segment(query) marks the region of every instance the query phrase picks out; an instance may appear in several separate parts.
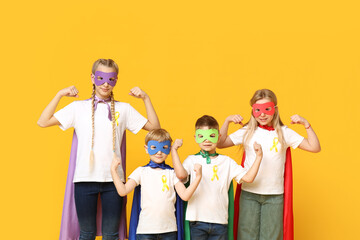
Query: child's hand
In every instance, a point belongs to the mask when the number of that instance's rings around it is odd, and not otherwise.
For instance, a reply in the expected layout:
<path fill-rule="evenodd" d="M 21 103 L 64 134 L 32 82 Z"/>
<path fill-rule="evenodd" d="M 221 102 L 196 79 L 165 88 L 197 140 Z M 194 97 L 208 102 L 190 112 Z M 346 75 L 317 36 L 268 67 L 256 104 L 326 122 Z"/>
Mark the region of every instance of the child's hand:
<path fill-rule="evenodd" d="M 294 115 L 292 116 L 291 117 L 291 124 L 301 124 L 305 126 L 305 128 L 309 128 L 310 125 L 307 120 L 302 117 L 298 115 Z"/>
<path fill-rule="evenodd" d="M 129 93 L 129 95 L 133 96 L 137 98 L 145 99 L 148 95 L 142 90 L 138 87 L 135 87 L 131 89 Z"/>
<path fill-rule="evenodd" d="M 194 163 L 194 172 L 196 173 L 196 177 L 200 177 L 201 179 L 202 175 L 202 165 L 196 163 L 195 165 Z"/>
<path fill-rule="evenodd" d="M 228 123 L 232 122 L 236 124 L 239 124 L 243 126 L 245 125 L 242 123 L 243 117 L 239 115 L 231 115 L 227 117 L 226 120 Z"/>
<path fill-rule="evenodd" d="M 262 149 L 261 145 L 256 142 L 254 142 L 253 146 L 256 154 L 258 157 L 262 157 L 263 155 Z"/>
<path fill-rule="evenodd" d="M 58 93 L 61 97 L 65 96 L 70 97 L 79 97 L 78 94 L 79 91 L 77 90 L 75 86 L 72 86 L 65 88 L 59 91 Z"/>
<path fill-rule="evenodd" d="M 121 164 L 121 160 L 118 156 L 114 155 L 113 160 L 111 166 L 111 170 L 112 170 L 116 171 Z"/>
<path fill-rule="evenodd" d="M 176 150 L 182 146 L 183 142 L 183 140 L 181 139 L 176 139 L 173 144 L 172 147 L 172 149 Z"/>

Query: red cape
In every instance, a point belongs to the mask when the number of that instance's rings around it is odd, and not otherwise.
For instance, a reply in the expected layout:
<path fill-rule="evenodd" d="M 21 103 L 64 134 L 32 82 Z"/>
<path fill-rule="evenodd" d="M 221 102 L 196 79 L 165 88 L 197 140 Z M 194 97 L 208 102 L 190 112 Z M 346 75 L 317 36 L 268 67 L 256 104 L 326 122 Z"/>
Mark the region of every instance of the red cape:
<path fill-rule="evenodd" d="M 294 240 L 294 234 L 293 211 L 293 192 L 292 169 L 292 164 L 291 151 L 289 147 L 286 151 L 286 157 L 284 175 L 284 201 L 283 224 L 283 240 Z M 234 205 L 234 240 L 237 240 L 238 227 L 239 215 L 239 205 L 241 190 L 241 184 L 238 184 L 236 190 Z M 244 152 L 242 160 L 241 166 L 244 167 L 245 157 L 245 152 Z"/>

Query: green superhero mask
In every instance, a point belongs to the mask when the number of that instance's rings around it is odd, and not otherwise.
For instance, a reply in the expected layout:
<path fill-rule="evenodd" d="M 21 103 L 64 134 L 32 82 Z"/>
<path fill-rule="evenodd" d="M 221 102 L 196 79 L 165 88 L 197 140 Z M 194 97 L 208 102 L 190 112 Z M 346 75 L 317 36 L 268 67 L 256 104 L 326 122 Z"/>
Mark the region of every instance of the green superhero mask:
<path fill-rule="evenodd" d="M 219 137 L 219 133 L 217 129 L 197 129 L 196 132 L 196 141 L 197 143 L 201 143 L 207 140 L 213 143 L 217 143 Z"/>

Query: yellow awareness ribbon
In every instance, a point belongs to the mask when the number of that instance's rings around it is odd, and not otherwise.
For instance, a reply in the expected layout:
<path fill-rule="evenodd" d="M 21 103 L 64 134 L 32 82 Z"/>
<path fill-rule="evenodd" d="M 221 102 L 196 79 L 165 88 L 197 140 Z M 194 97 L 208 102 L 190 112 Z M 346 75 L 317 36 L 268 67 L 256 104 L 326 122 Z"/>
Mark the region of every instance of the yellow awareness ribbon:
<path fill-rule="evenodd" d="M 118 118 L 119 120 L 119 114 L 120 116 L 119 112 L 116 112 L 115 114 L 115 118 L 117 126 L 119 125 Z"/>
<path fill-rule="evenodd" d="M 273 149 L 275 149 L 276 152 L 278 152 L 277 146 L 278 142 L 279 142 L 278 137 L 275 137 L 273 140 L 273 145 L 270 149 L 270 151 Z"/>
<path fill-rule="evenodd" d="M 162 191 L 165 191 L 166 188 L 169 192 L 169 188 L 167 184 L 166 185 L 167 179 L 165 175 L 163 175 L 162 178 L 163 186 Z"/>
<path fill-rule="evenodd" d="M 218 181 L 219 179 L 219 178 L 217 174 L 218 169 L 217 165 L 214 165 L 213 170 L 214 173 L 211 179 L 212 182 L 215 178 L 216 177 Z"/>

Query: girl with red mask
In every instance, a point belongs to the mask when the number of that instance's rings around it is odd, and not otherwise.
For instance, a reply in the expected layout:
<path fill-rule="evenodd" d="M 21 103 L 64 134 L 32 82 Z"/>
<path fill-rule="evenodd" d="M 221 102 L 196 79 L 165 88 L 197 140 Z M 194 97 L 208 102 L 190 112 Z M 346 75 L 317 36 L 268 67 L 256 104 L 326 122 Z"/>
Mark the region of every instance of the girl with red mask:
<path fill-rule="evenodd" d="M 291 157 L 289 148 L 299 148 L 306 151 L 313 152 L 319 152 L 321 149 L 319 141 L 313 129 L 308 121 L 304 118 L 298 115 L 291 116 L 291 124 L 300 124 L 305 127 L 307 134 L 307 139 L 301 136 L 283 124 L 280 118 L 275 94 L 270 90 L 266 89 L 262 89 L 255 92 L 250 101 L 252 112 L 250 120 L 244 125 L 242 123 L 243 118 L 239 115 L 232 115 L 227 118 L 220 131 L 219 148 L 224 148 L 236 145 L 242 145 L 244 150 L 243 165 L 246 169 L 251 166 L 255 158 L 255 153 L 250 146 L 256 141 L 262 146 L 263 152 L 263 160 L 256 178 L 253 183 L 244 183 L 238 187 L 237 197 L 240 197 L 239 205 L 234 207 L 239 210 L 238 224 L 234 225 L 234 229 L 239 229 L 234 232 L 234 239 L 245 240 L 251 240 L 255 239 L 264 240 L 293 240 L 292 191 Z M 243 127 L 232 134 L 228 135 L 228 127 L 231 122 L 243 125 Z"/>

